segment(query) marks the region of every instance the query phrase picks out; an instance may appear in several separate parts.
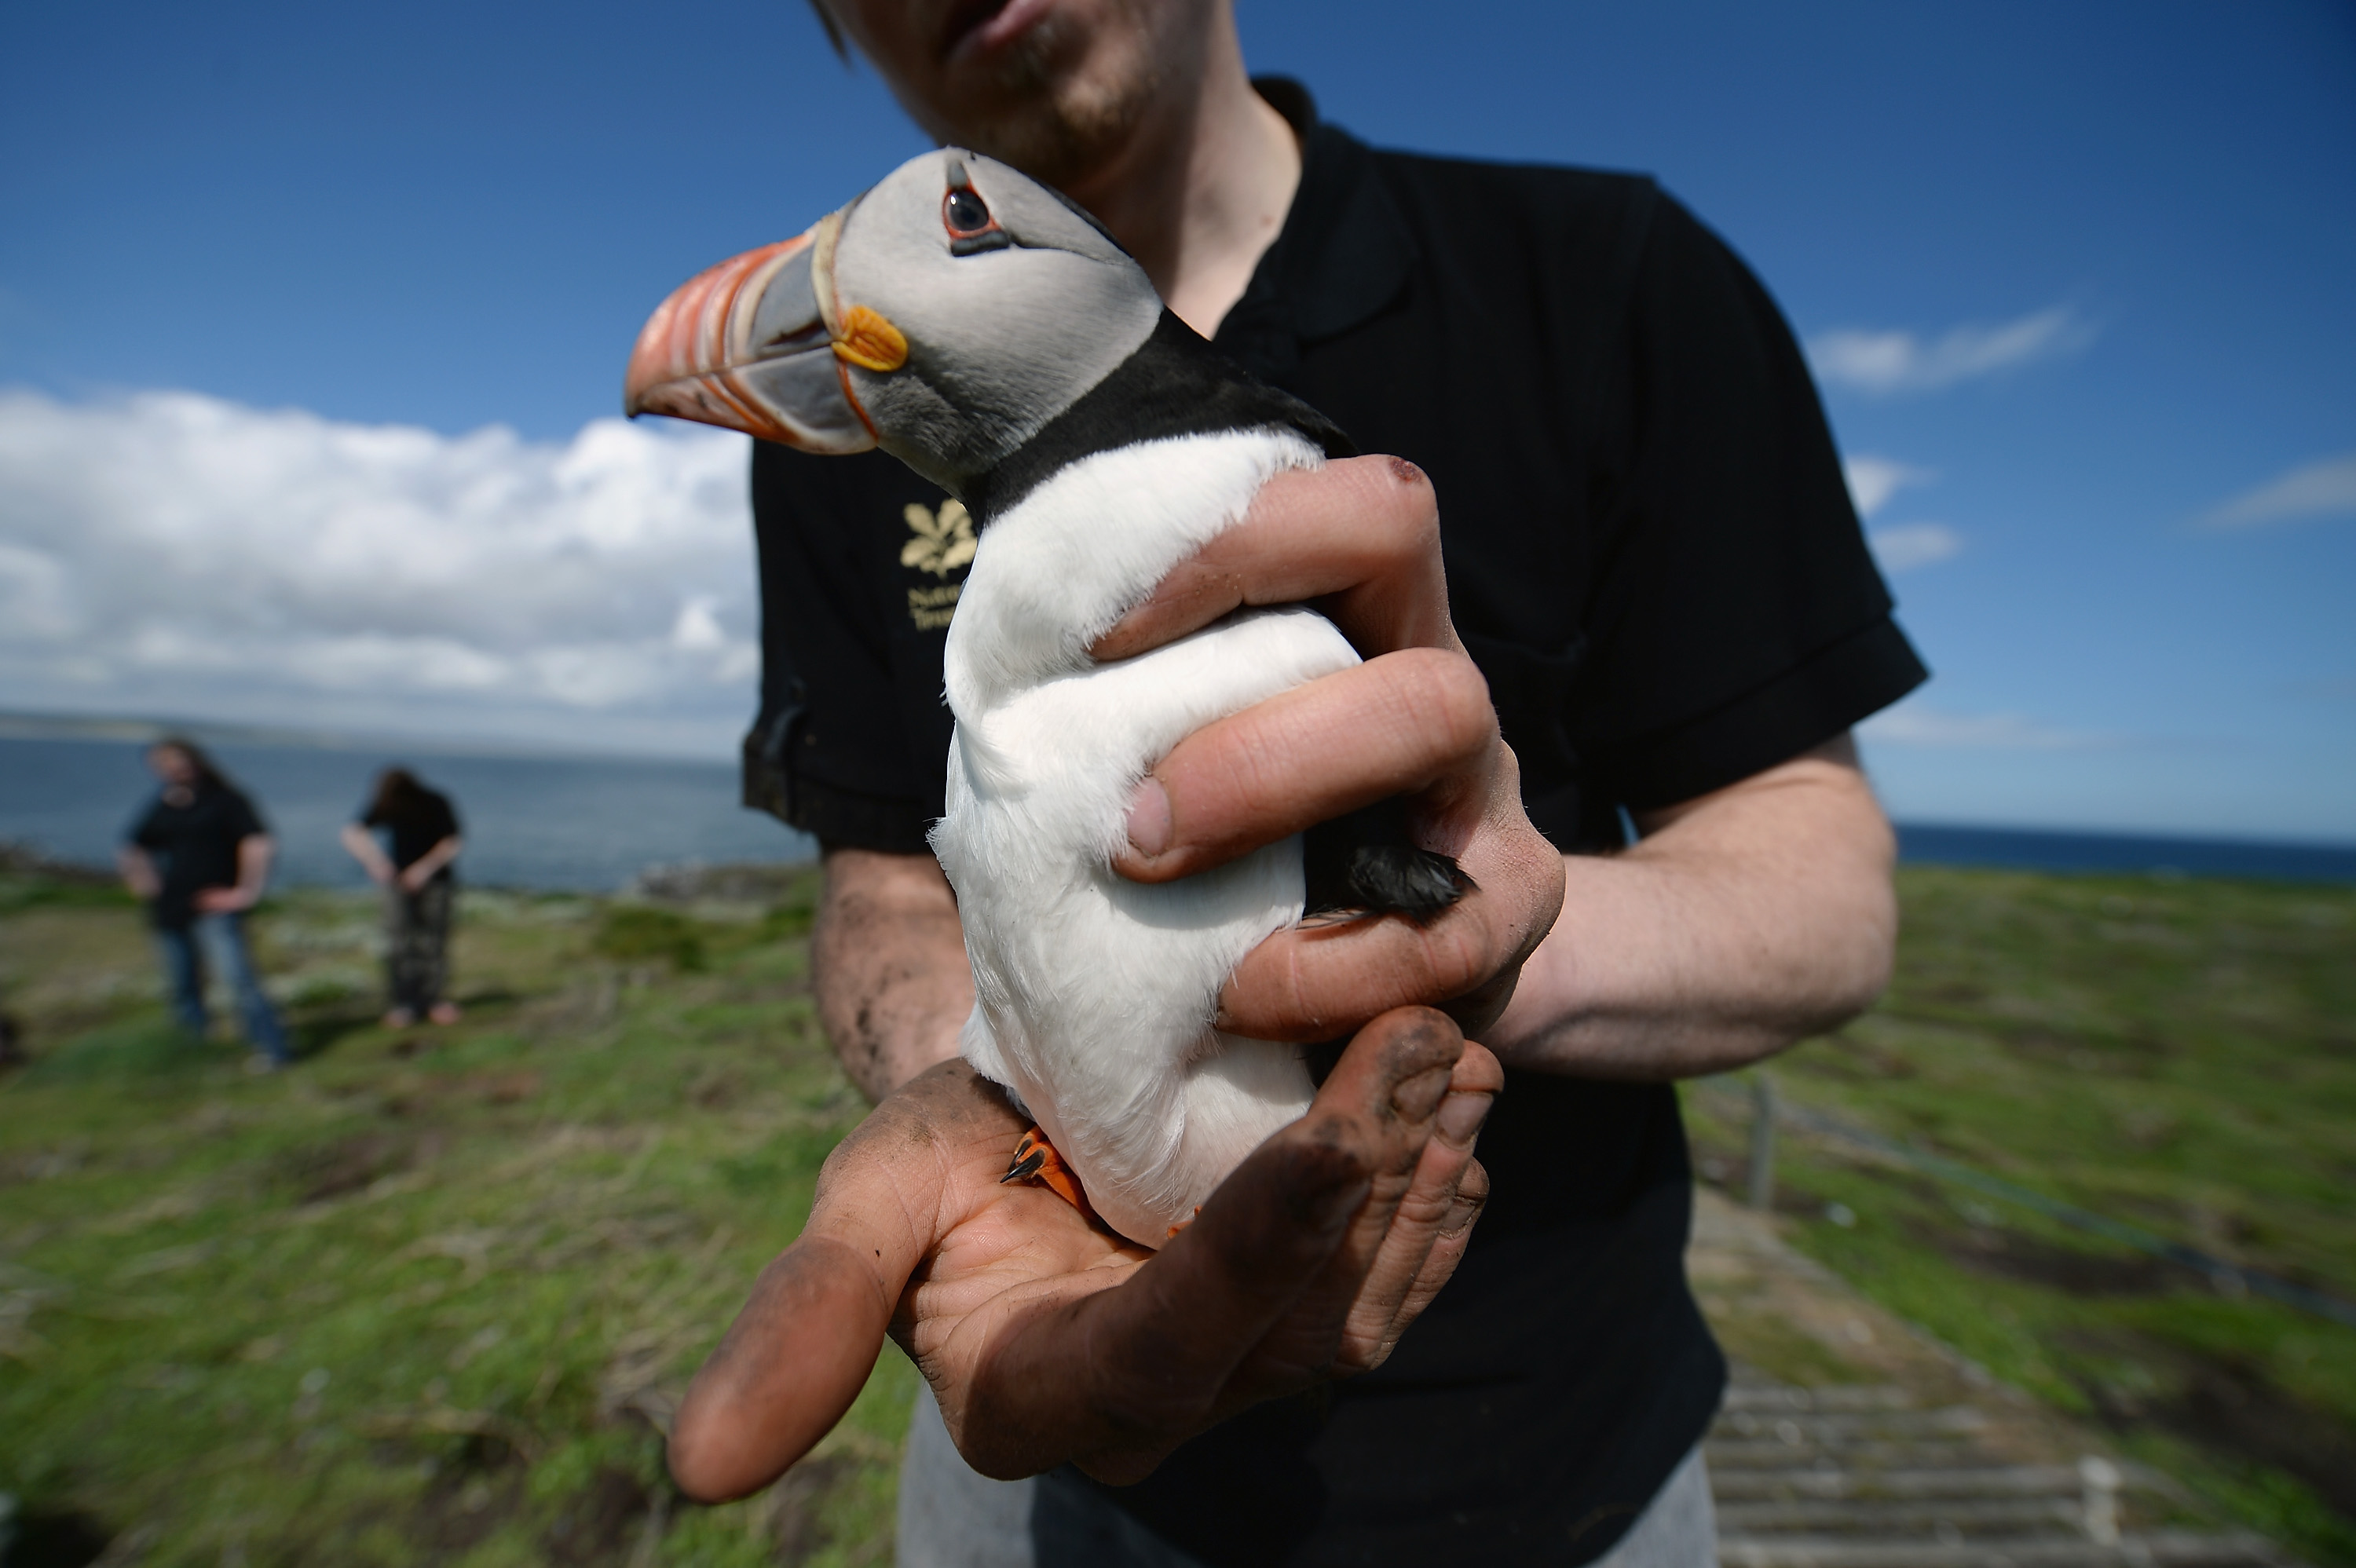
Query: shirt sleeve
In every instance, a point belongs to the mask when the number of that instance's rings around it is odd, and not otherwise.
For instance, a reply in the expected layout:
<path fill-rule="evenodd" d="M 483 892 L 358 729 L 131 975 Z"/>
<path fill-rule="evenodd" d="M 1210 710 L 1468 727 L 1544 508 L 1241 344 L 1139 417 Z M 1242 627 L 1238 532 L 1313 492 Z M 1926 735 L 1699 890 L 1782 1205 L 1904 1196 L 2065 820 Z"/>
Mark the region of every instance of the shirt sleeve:
<path fill-rule="evenodd" d="M 756 442 L 752 464 L 752 491 L 763 603 L 763 709 L 744 745 L 745 804 L 770 811 L 830 845 L 913 854 L 928 853 L 926 832 L 941 813 L 950 720 L 941 699 L 941 649 L 964 572 L 907 564 L 908 507 L 938 517 L 942 494 L 883 453 L 821 458 Z"/>
<path fill-rule="evenodd" d="M 269 827 L 249 797 L 240 792 L 230 792 L 221 817 L 223 829 L 233 844 L 250 837 L 269 835 Z"/>
<path fill-rule="evenodd" d="M 165 837 L 158 820 L 162 803 L 158 800 L 150 804 L 134 821 L 126 836 L 126 841 L 145 850 L 155 851 L 165 848 Z"/>
<path fill-rule="evenodd" d="M 1572 720 L 1573 739 L 1611 795 L 1634 809 L 1671 805 L 1727 786 L 1835 737 L 1920 684 L 1928 674 L 1891 617 L 1892 601 L 1867 549 L 1820 402 L 1795 340 L 1775 304 L 1741 261 L 1679 205 L 1665 197 L 1656 207 L 1625 320 L 1624 386 L 1603 405 L 1617 410 L 1616 459 L 1598 464 L 1601 495 L 1590 660 Z"/>

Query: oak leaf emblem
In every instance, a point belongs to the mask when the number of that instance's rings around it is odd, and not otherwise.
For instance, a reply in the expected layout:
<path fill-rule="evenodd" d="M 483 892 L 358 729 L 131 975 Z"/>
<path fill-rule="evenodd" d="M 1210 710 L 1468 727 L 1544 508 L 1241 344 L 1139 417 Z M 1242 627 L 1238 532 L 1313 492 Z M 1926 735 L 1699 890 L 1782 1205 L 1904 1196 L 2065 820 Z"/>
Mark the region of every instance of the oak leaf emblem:
<path fill-rule="evenodd" d="M 937 513 L 920 504 L 911 503 L 904 508 L 904 518 L 915 537 L 905 542 L 899 559 L 904 567 L 925 571 L 940 577 L 972 561 L 978 545 L 970 515 L 963 504 L 954 498 L 944 500 Z"/>

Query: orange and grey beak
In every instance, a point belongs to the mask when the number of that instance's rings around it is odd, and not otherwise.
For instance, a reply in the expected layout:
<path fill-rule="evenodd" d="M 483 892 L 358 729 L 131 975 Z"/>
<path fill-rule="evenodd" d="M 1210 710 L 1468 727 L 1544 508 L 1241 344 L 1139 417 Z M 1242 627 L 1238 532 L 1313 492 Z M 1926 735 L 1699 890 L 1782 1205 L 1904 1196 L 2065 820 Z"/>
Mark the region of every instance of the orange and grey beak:
<path fill-rule="evenodd" d="M 847 374 L 851 365 L 887 374 L 906 361 L 906 341 L 889 321 L 863 305 L 837 310 L 830 266 L 840 216 L 830 217 L 800 237 L 744 253 L 698 274 L 662 303 L 638 336 L 626 378 L 626 413 L 653 412 L 713 424 L 814 453 L 836 454 L 870 450 L 878 440 Z"/>

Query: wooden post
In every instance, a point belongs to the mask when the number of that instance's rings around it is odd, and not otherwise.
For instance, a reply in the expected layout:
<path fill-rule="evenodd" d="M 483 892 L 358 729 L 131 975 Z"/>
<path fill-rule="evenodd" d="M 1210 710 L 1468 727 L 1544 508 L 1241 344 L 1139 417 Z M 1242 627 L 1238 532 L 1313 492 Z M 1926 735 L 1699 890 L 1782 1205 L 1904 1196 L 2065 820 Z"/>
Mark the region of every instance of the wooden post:
<path fill-rule="evenodd" d="M 2118 1493 L 2124 1478 L 2116 1465 L 2099 1456 L 2086 1456 L 2080 1458 L 2078 1467 L 2083 1484 L 2083 1525 L 2091 1541 L 2101 1546 L 2115 1546 L 2120 1541 Z"/>
<path fill-rule="evenodd" d="M 1751 1079 L 1753 1115 L 1750 1138 L 1748 1179 L 1748 1203 L 1753 1210 L 1767 1211 L 1772 1208 L 1774 1178 L 1773 1168 L 1776 1108 L 1774 1086 L 1764 1066 L 1752 1069 Z"/>

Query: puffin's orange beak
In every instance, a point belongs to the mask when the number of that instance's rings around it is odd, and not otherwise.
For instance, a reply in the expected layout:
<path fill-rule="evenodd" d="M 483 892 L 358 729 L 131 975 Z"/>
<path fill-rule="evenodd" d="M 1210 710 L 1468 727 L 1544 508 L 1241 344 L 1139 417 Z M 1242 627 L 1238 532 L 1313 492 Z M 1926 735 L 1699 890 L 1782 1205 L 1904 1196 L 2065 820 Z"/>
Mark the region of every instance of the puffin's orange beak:
<path fill-rule="evenodd" d="M 848 380 L 847 365 L 859 364 L 873 370 L 895 369 L 905 357 L 905 343 L 889 322 L 864 307 L 854 307 L 840 333 L 833 319 L 830 253 L 839 219 L 831 217 L 800 237 L 741 254 L 698 274 L 664 301 L 640 332 L 626 377 L 625 411 L 631 416 L 648 411 L 722 426 L 810 452 L 835 454 L 872 449 L 877 439 Z"/>

